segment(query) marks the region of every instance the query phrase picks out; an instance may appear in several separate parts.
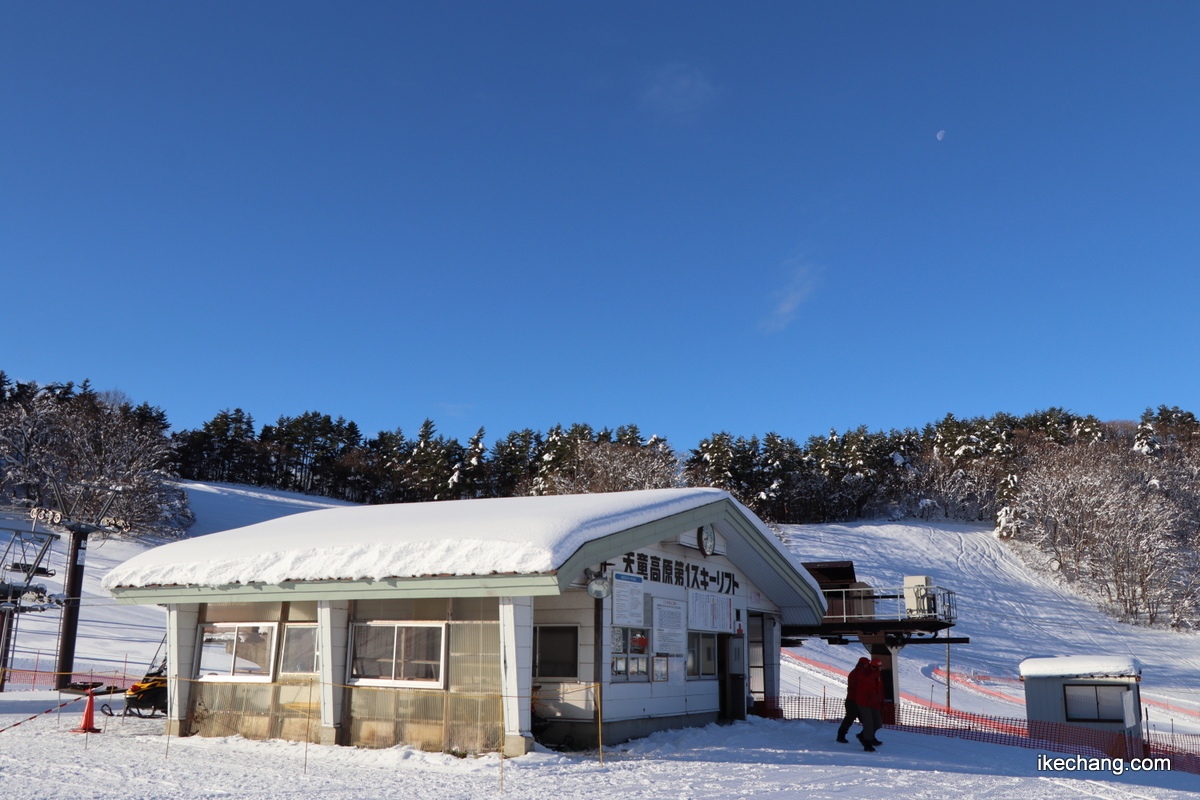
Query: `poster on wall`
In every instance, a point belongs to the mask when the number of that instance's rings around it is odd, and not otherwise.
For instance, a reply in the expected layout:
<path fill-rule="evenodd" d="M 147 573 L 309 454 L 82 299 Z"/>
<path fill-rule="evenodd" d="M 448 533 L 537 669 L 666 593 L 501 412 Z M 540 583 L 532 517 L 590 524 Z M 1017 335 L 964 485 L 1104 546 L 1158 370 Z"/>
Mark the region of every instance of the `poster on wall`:
<path fill-rule="evenodd" d="M 612 622 L 613 626 L 625 626 L 642 627 L 644 623 L 644 604 L 643 577 L 636 575 L 618 572 L 613 574 L 612 611 L 613 615 Z"/>
<path fill-rule="evenodd" d="M 733 598 L 726 595 L 717 595 L 703 592 L 691 591 L 689 595 L 688 622 L 689 628 L 693 630 L 729 633 L 735 632 L 734 619 Z"/>
<path fill-rule="evenodd" d="M 653 659 L 652 676 L 652 681 L 657 682 L 664 682 L 669 680 L 668 658 L 665 656 L 655 656 Z"/>
<path fill-rule="evenodd" d="M 682 601 L 653 597 L 653 620 L 655 651 L 660 654 L 683 657 L 686 653 L 688 620 L 687 615 L 687 605 Z"/>

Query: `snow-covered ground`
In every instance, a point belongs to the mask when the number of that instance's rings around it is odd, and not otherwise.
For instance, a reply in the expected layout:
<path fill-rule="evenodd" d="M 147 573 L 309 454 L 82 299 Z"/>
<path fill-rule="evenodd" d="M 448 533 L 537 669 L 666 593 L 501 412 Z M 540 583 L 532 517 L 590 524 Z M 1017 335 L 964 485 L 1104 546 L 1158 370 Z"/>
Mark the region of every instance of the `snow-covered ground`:
<path fill-rule="evenodd" d="M 876 754 L 834 742 L 830 723 L 753 720 L 746 723 L 664 733 L 608 751 L 603 766 L 594 754 L 535 753 L 503 763 L 505 796 L 590 800 L 601 793 L 630 798 L 877 798 L 888 796 L 939 798 L 1200 798 L 1200 777 L 1179 772 L 1038 772 L 1038 751 L 890 731 Z M 267 799 L 316 796 L 324 800 L 398 798 L 466 798 L 500 794 L 501 766 L 496 756 L 463 759 L 400 748 L 377 751 L 231 739 L 166 739 L 160 721 L 97 717 L 105 733 L 85 736 L 68 732 L 80 722 L 81 702 L 0 732 L 0 787 L 33 799 L 139 798 L 153 800 L 222 797 Z M 936 583 L 958 592 L 959 635 L 971 636 L 972 644 L 953 647 L 951 666 L 1010 680 L 1023 657 L 1052 655 L 1115 654 L 1136 656 L 1145 666 L 1143 692 L 1179 708 L 1200 709 L 1200 637 L 1142 630 L 1115 623 L 1050 580 L 1031 573 L 986 529 L 952 524 L 865 524 L 786 527 L 788 543 L 803 561 L 854 559 L 860 579 L 877 586 L 899 586 L 904 575 L 930 575 Z M 98 586 L 110 568 L 144 549 L 143 545 L 109 540 L 89 552 L 77 662 L 128 667 L 136 675 L 150 662 L 163 637 L 161 609 L 114 605 Z M 339 503 L 245 487 L 187 484 L 198 520 L 193 536 Z M 912 646 L 901 654 L 901 689 L 915 697 L 944 702 L 945 684 L 933 671 L 944 666 L 945 648 Z M 954 707 L 1001 716 L 1023 717 L 1020 684 L 1005 680 L 990 685 L 1011 700 L 953 686 Z M 19 657 L 49 659 L 54 648 L 57 613 L 24 615 L 18 637 Z M 12 692 L 0 695 L 0 729 L 59 704 L 54 692 Z M 839 697 L 843 687 L 835 672 L 791 661 L 784 678 L 802 693 Z M 816 642 L 795 651 L 813 661 L 848 670 L 863 652 L 857 645 L 835 647 Z M 1200 730 L 1196 716 L 1174 714 L 1176 730 Z M 1168 714 L 1156 721 L 1153 707 L 1150 724 L 1168 726 Z"/>
<path fill-rule="evenodd" d="M 875 754 L 834 742 L 830 723 L 758 721 L 661 733 L 606 752 L 603 766 L 594 754 L 536 753 L 506 761 L 503 766 L 504 796 L 534 800 L 593 800 L 598 797 L 642 799 L 834 798 L 840 800 L 894 798 L 1053 800 L 1151 798 L 1197 798 L 1200 778 L 1182 773 L 1090 772 L 1063 774 L 1036 771 L 1038 752 L 914 734 L 884 732 L 885 744 Z M 51 714 L 0 734 L 0 786 L 14 795 L 42 800 L 236 798 L 240 800 L 283 800 L 312 796 L 324 800 L 447 800 L 500 796 L 501 762 L 495 756 L 464 759 L 400 748 L 377 751 L 237 739 L 165 738 L 157 721 L 105 717 L 106 732 L 87 736 L 68 732 L 79 720 L 78 702 L 59 722 Z M 56 703 L 55 694 L 4 695 L 0 720 L 19 719 L 18 706 L 26 716 Z"/>

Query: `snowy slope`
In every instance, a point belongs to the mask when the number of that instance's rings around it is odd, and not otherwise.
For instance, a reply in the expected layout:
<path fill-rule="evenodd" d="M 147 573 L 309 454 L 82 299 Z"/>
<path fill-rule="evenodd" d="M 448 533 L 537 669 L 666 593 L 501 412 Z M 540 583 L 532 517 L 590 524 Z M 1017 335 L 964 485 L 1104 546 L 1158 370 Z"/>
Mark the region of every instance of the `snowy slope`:
<path fill-rule="evenodd" d="M 971 644 L 952 646 L 951 669 L 1017 679 L 1019 662 L 1028 657 L 1074 655 L 1130 655 L 1143 663 L 1143 695 L 1200 713 L 1200 636 L 1139 628 L 1121 624 L 1101 614 L 1093 604 L 1026 568 L 1004 542 L 997 540 L 987 528 L 959 524 L 908 522 L 783 526 L 786 543 L 802 561 L 854 560 L 858 578 L 874 586 L 900 586 L 905 575 L 929 575 L 935 584 L 956 591 L 959 622 L 952 633 L 971 638 Z M 914 644 L 901 652 L 901 690 L 917 697 L 945 702 L 945 682 L 932 676 L 934 667 L 945 667 L 945 647 Z M 1000 716 L 1025 717 L 1021 704 L 961 689 L 955 683 L 951 693 L 953 707 Z M 818 640 L 795 651 L 798 655 L 849 670 L 864 651 L 859 645 L 830 646 Z M 1149 717 L 1153 725 L 1174 723 L 1177 731 L 1200 732 L 1200 717 L 1176 713 L 1172 717 L 1152 706 Z M 801 691 L 818 694 L 824 684 L 832 695 L 839 681 L 821 681 L 813 671 L 792 669 L 784 674 L 799 678 Z M 1019 683 L 1002 686 L 1003 693 L 1024 697 Z"/>
<path fill-rule="evenodd" d="M 104 576 L 116 566 L 149 549 L 149 544 L 92 536 L 90 540 L 84 575 L 84 583 L 75 669 L 129 670 L 130 674 L 141 674 L 154 656 L 165 636 L 165 611 L 157 606 L 117 606 L 100 584 Z M 349 505 L 343 502 L 293 493 L 265 490 L 254 487 L 184 482 L 197 520 L 188 536 L 199 537 L 231 527 L 239 527 L 300 512 Z M 14 667 L 32 668 L 36 663 L 43 670 L 54 658 L 57 646 L 59 612 L 21 614 L 14 656 Z M 65 539 L 53 551 L 50 566 L 57 574 L 52 578 L 38 580 L 53 592 L 61 592 L 66 560 Z M 29 521 L 24 517 L 9 515 L 1 526 L 28 529 Z"/>

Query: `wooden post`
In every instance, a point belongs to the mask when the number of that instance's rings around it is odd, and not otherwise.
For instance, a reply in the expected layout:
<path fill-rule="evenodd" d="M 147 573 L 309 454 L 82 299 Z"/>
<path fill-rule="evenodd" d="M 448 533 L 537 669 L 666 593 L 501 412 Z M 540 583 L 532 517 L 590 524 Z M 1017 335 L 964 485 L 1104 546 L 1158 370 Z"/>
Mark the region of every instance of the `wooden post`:
<path fill-rule="evenodd" d="M 593 666 L 595 713 L 597 728 L 599 755 L 600 764 L 603 764 L 603 751 L 602 688 L 604 669 L 602 653 L 603 645 L 604 615 L 604 600 L 600 598 L 594 598 L 594 643 Z"/>

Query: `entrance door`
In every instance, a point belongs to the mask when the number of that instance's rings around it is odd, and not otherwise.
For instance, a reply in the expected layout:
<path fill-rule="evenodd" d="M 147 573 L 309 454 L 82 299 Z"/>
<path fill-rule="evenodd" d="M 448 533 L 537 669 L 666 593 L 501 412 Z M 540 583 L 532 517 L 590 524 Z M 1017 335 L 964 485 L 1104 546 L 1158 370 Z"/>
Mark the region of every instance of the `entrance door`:
<path fill-rule="evenodd" d="M 746 673 L 746 640 L 744 635 L 719 634 L 717 638 L 719 691 L 720 695 L 720 717 L 724 719 L 739 720 L 746 720 L 747 706 Z"/>

